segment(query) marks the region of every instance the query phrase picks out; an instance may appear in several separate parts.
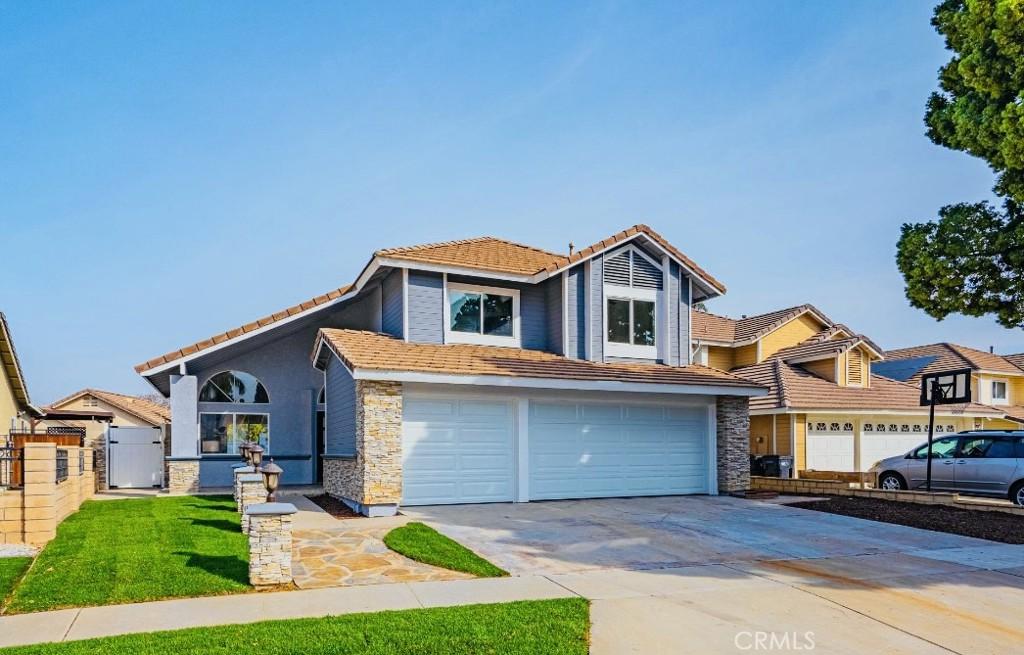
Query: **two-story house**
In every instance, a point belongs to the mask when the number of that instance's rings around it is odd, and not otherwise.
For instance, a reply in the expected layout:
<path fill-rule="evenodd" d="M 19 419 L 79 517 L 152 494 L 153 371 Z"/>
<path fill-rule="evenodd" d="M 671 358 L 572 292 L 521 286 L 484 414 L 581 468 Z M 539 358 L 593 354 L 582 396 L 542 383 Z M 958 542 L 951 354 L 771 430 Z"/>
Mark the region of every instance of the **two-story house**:
<path fill-rule="evenodd" d="M 983 427 L 995 429 L 1020 429 L 1024 422 L 1024 354 L 1001 355 L 951 343 L 939 343 L 886 351 L 886 363 L 879 367 L 878 373 L 919 386 L 922 375 L 937 371 L 960 369 L 971 369 L 972 399 L 1005 412 L 1006 417 L 985 422 Z"/>
<path fill-rule="evenodd" d="M 833 320 L 812 305 L 804 305 L 737 319 L 696 311 L 693 315 L 694 360 L 770 387 L 768 395 L 751 399 L 751 453 L 793 456 L 795 470 L 865 471 L 882 458 L 903 453 L 927 440 L 928 409 L 919 405 L 919 386 L 879 375 L 879 368 L 886 356 L 870 339 Z M 941 434 L 979 427 L 1001 427 L 1005 411 L 981 404 L 940 406 L 937 411 L 936 432 Z"/>
<path fill-rule="evenodd" d="M 242 439 L 258 440 L 284 469 L 286 484 L 322 482 L 326 491 L 368 515 L 392 514 L 399 505 L 700 493 L 746 488 L 748 471 L 748 399 L 767 392 L 759 383 L 692 362 L 692 305 L 725 292 L 722 284 L 652 229 L 640 224 L 578 251 L 561 254 L 490 237 L 376 251 L 353 283 L 276 314 L 138 365 L 137 371 L 171 399 L 172 421 L 167 481 L 172 491 L 228 485 Z"/>

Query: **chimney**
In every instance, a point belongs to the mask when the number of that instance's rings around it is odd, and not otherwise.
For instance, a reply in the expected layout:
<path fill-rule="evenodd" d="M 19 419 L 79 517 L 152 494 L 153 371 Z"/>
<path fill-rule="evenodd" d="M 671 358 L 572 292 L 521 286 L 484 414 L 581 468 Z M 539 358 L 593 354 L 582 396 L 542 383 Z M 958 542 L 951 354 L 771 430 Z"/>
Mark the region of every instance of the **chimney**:
<path fill-rule="evenodd" d="M 574 243 L 570 241 L 568 245 L 568 249 L 570 257 L 573 254 L 574 250 Z"/>

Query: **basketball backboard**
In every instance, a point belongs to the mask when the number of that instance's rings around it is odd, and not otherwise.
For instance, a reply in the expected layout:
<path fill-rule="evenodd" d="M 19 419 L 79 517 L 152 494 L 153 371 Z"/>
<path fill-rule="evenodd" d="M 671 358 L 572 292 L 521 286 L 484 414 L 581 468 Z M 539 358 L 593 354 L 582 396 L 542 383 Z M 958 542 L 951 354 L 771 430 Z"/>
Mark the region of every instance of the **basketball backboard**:
<path fill-rule="evenodd" d="M 924 374 L 921 379 L 921 390 L 920 405 L 925 406 L 930 405 L 932 400 L 932 389 L 937 383 L 938 393 L 935 399 L 935 404 L 959 404 L 971 402 L 971 368 Z"/>

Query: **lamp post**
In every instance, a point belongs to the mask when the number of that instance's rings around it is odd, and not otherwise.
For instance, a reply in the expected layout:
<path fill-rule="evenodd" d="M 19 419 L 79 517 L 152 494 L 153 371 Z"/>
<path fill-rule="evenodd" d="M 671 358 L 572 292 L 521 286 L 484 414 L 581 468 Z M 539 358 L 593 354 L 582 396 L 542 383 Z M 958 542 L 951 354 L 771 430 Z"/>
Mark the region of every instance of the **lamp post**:
<path fill-rule="evenodd" d="M 268 492 L 267 502 L 276 502 L 276 491 L 279 485 L 280 477 L 281 473 L 283 473 L 283 469 L 275 464 L 272 458 L 258 470 L 263 476 L 265 486 Z"/>
<path fill-rule="evenodd" d="M 251 463 L 253 467 L 258 469 L 261 465 L 264 449 L 256 443 L 249 446 L 248 451 Z"/>
<path fill-rule="evenodd" d="M 249 453 L 249 449 L 251 445 L 251 442 L 243 441 L 238 448 L 239 453 L 245 463 L 251 465 L 251 462 Z"/>

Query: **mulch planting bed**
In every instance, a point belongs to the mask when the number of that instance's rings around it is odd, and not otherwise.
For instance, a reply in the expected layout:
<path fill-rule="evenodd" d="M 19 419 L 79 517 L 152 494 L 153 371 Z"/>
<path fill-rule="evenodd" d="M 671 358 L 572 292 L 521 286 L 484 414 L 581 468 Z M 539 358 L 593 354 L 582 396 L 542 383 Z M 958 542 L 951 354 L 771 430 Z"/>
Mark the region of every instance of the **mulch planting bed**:
<path fill-rule="evenodd" d="M 786 504 L 794 507 L 913 527 L 1012 544 L 1024 544 L 1024 518 L 999 511 L 977 511 L 938 505 L 928 505 L 859 497 L 831 497 L 827 499 Z"/>
<path fill-rule="evenodd" d="M 337 519 L 347 519 L 364 518 L 362 515 L 354 511 L 342 502 L 326 494 L 311 496 L 306 497 Z"/>

